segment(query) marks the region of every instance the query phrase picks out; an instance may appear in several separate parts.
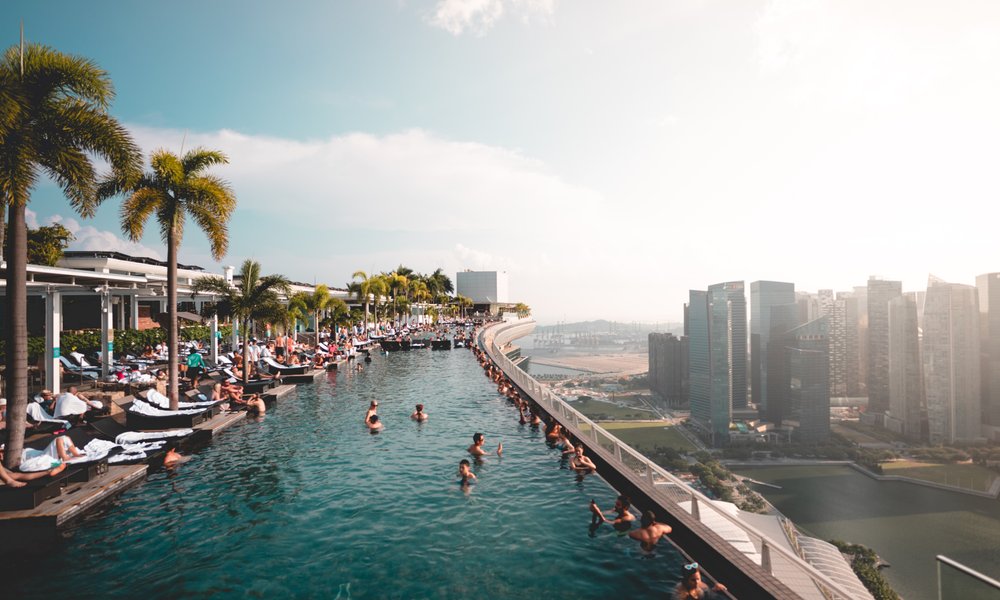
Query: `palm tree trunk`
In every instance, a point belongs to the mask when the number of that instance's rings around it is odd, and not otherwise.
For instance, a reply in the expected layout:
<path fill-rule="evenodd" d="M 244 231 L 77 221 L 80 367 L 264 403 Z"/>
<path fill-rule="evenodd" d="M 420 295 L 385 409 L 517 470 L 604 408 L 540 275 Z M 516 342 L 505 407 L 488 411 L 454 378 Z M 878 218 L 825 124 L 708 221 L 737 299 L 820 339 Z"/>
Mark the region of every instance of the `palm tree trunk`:
<path fill-rule="evenodd" d="M 248 334 L 249 330 L 249 319 L 242 319 L 241 324 L 242 330 L 245 332 L 242 350 L 243 372 L 243 384 L 244 390 L 248 387 L 249 377 L 249 353 L 248 351 L 250 338 Z"/>
<path fill-rule="evenodd" d="M 365 335 L 367 335 L 368 330 L 369 304 L 367 297 L 366 296 L 365 305 L 364 328 Z"/>
<path fill-rule="evenodd" d="M 170 402 L 170 410 L 179 410 L 179 388 L 178 365 L 179 364 L 177 298 L 177 245 L 175 229 L 171 229 L 168 239 L 168 279 L 167 286 L 168 330 L 167 335 L 169 352 L 168 357 L 168 395 Z"/>
<path fill-rule="evenodd" d="M 4 197 L 0 201 L 0 261 L 2 261 L 6 252 L 5 235 L 6 211 L 6 202 Z"/>
<path fill-rule="evenodd" d="M 25 198 L 11 197 L 9 235 L 7 239 L 6 308 L 6 317 L 4 325 L 6 350 L 5 391 L 8 402 L 7 411 L 7 438 L 4 464 L 8 468 L 17 468 L 21 463 L 26 422 L 27 392 L 27 298 L 26 291 L 27 235 L 25 219 Z"/>

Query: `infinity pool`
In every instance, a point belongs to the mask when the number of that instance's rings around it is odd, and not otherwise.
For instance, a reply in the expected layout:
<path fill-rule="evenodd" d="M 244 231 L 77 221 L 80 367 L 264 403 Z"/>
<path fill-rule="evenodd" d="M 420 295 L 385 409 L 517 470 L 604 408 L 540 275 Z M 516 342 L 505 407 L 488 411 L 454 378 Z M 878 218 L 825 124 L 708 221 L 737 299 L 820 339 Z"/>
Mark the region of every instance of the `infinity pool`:
<path fill-rule="evenodd" d="M 665 598 L 674 587 L 682 558 L 665 543 L 656 558 L 641 559 L 636 543 L 605 526 L 590 536 L 587 503 L 595 497 L 602 507 L 613 505 L 615 492 L 597 475 L 577 480 L 539 432 L 517 423 L 516 411 L 499 396 L 469 351 L 434 352 L 426 350 L 377 357 L 362 371 L 345 370 L 287 397 L 260 422 L 250 420 L 224 433 L 172 473 L 155 473 L 104 511 L 75 527 L 71 536 L 45 556 L 23 561 L 14 575 L 6 562 L 2 596 L 8 598 L 175 597 L 432 598 Z M 455 472 L 475 431 L 485 432 L 490 450 L 502 439 L 505 449 L 502 460 L 491 454 L 475 469 L 479 482 L 466 492 L 456 482 Z M 384 432 L 370 436 L 361 421 L 372 398 L 378 398 Z M 407 418 L 418 401 L 424 403 L 430 420 L 420 425 Z"/>

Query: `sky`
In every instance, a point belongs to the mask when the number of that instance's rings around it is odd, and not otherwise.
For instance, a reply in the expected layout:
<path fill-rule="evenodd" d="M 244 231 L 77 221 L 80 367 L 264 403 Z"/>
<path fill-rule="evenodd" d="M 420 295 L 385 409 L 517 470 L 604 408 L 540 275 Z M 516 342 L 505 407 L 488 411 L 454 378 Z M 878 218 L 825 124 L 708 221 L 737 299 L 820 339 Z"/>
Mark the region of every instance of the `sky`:
<path fill-rule="evenodd" d="M 793 281 L 799 291 L 848 290 L 874 275 L 903 281 L 904 290 L 925 289 L 928 275 L 971 285 L 978 274 L 1000 270 L 996 225 L 1000 184 L 1000 3 L 990 1 L 714 0 L 431 0 L 138 2 L 6 0 L 0 7 L 0 45 L 16 45 L 21 18 L 27 40 L 90 58 L 109 73 L 118 93 L 110 111 L 130 129 L 143 150 L 222 149 L 231 161 L 214 172 L 232 183 L 238 198 L 228 256 L 216 264 L 201 231 L 187 227 L 179 261 L 213 270 L 251 258 L 294 280 L 344 286 L 354 271 L 389 271 L 402 264 L 419 271 L 507 270 L 512 300 L 526 302 L 541 323 L 599 318 L 663 323 L 680 321 L 689 291 L 723 281 Z M 152 222 L 140 243 L 127 242 L 119 233 L 119 199 L 108 200 L 93 220 L 80 220 L 51 182 L 34 189 L 30 206 L 35 223 L 61 222 L 76 233 L 73 249 L 106 249 L 163 258 L 167 253 Z"/>

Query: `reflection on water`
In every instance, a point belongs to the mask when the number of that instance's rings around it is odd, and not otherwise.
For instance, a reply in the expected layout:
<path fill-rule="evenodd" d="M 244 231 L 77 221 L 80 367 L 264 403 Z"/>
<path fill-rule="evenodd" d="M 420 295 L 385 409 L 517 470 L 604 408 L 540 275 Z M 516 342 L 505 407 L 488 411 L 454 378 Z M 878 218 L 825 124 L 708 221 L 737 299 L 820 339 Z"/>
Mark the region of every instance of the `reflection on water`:
<path fill-rule="evenodd" d="M 20 560 L 14 575 L 6 562 L 3 598 L 50 598 L 71 591 L 73 598 L 281 597 L 349 598 L 621 598 L 662 597 L 675 584 L 681 559 L 667 546 L 655 560 L 641 560 L 634 542 L 604 526 L 590 537 L 588 502 L 593 496 L 603 506 L 612 504 L 615 492 L 597 475 L 580 479 L 560 464 L 560 452 L 548 449 L 539 430 L 518 424 L 516 411 L 498 395 L 468 351 L 416 352 L 379 356 L 361 372 L 345 369 L 281 402 L 260 422 L 248 421 L 229 430 L 170 474 L 161 471 L 125 494 L 112 507 L 80 524 L 67 539 L 42 558 Z M 463 492 L 454 475 L 475 431 L 484 432 L 489 446 L 504 441 L 504 459 L 490 456 L 473 468 L 478 482 Z M 378 436 L 369 436 L 361 420 L 371 399 L 377 399 L 385 430 Z M 408 418 L 416 403 L 424 403 L 430 420 L 419 425 Z"/>
<path fill-rule="evenodd" d="M 780 485 L 782 490 L 757 485 L 757 490 L 799 526 L 815 537 L 848 541 L 870 546 L 892 566 L 883 572 L 895 589 L 908 600 L 936 599 L 936 554 L 943 554 L 995 578 L 1000 577 L 1000 502 L 993 500 L 898 482 L 878 482 L 847 467 L 770 467 L 751 469 L 738 469 L 739 473 L 760 481 Z"/>

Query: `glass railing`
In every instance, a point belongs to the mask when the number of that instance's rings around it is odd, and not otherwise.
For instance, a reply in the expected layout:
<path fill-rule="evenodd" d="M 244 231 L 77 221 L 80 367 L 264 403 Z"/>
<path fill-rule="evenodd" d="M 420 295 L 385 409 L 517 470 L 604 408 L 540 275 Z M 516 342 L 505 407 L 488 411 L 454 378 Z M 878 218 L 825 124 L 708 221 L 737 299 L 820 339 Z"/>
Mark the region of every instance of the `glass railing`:
<path fill-rule="evenodd" d="M 995 600 L 1000 597 L 1000 582 L 997 581 L 940 554 L 937 558 L 938 582 L 938 600 Z"/>
<path fill-rule="evenodd" d="M 781 556 L 783 564 L 790 565 L 810 580 L 824 597 L 833 600 L 854 600 L 857 596 L 786 548 L 747 523 L 719 508 L 707 497 L 626 444 L 575 409 L 508 359 L 500 349 L 509 342 L 529 334 L 534 330 L 535 323 L 528 318 L 487 327 L 480 335 L 480 344 L 504 373 L 561 423 L 574 427 L 582 439 L 587 439 L 610 455 L 609 463 L 622 473 L 630 472 L 644 481 L 645 486 L 654 496 L 671 501 L 675 504 L 690 503 L 690 510 L 679 506 L 673 510 L 687 512 L 703 523 L 708 512 L 731 523 L 746 533 L 760 554 L 758 565 L 768 573 L 776 575 L 772 567 L 776 556 Z"/>

